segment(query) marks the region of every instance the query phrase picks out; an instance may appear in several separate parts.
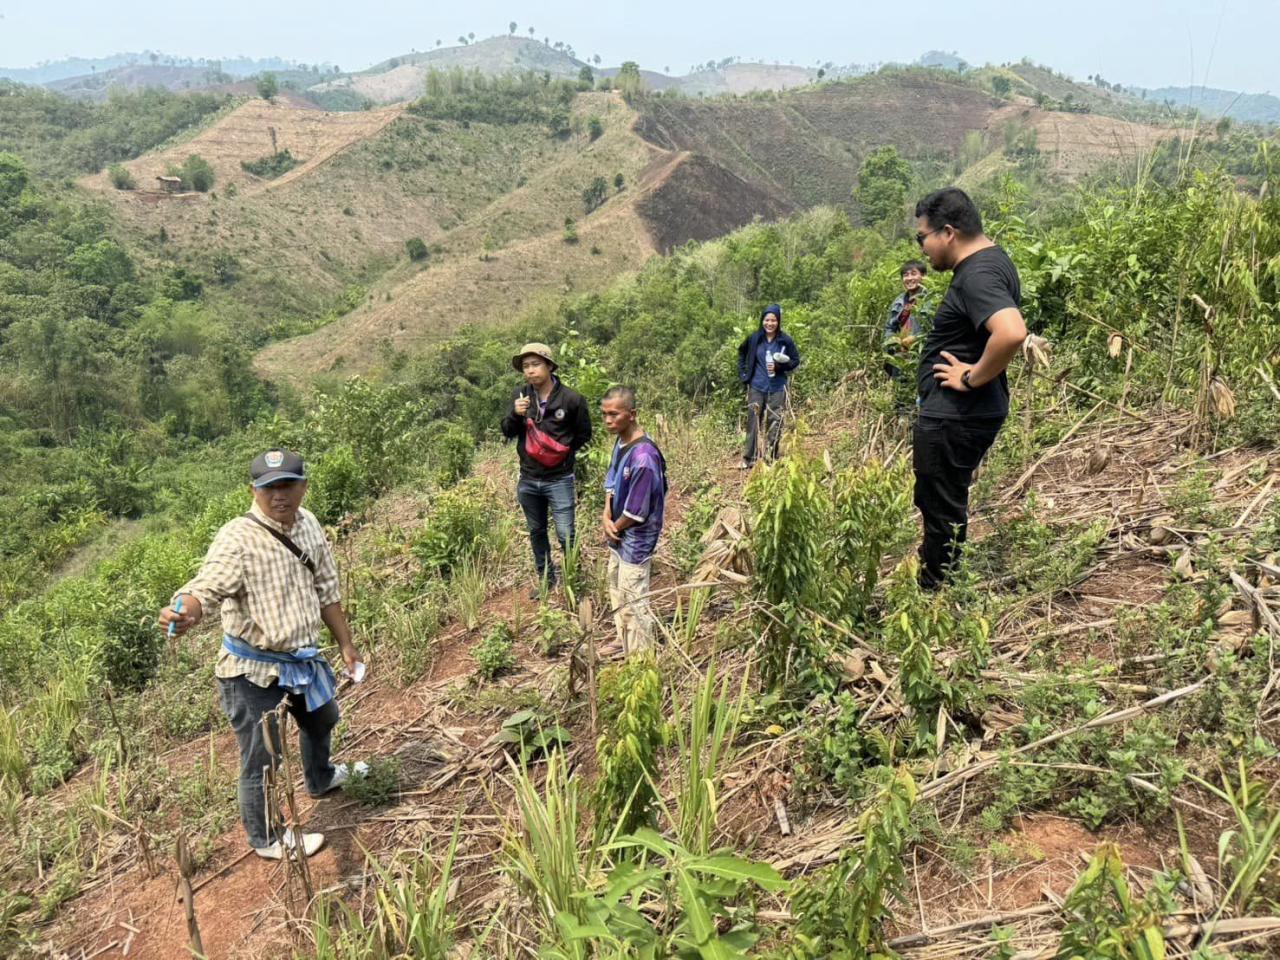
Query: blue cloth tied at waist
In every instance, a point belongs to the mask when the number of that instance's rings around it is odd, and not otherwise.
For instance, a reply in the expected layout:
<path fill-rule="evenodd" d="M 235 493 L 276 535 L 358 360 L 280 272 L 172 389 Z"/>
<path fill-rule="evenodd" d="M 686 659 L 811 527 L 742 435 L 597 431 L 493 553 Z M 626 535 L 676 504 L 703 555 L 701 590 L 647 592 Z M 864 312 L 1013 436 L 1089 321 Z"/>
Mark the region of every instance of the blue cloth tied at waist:
<path fill-rule="evenodd" d="M 291 653 L 261 650 L 232 635 L 224 635 L 222 646 L 228 653 L 240 658 L 277 665 L 279 669 L 278 685 L 303 698 L 308 711 L 319 709 L 334 698 L 337 685 L 336 678 L 328 662 L 315 647 L 301 648 Z"/>

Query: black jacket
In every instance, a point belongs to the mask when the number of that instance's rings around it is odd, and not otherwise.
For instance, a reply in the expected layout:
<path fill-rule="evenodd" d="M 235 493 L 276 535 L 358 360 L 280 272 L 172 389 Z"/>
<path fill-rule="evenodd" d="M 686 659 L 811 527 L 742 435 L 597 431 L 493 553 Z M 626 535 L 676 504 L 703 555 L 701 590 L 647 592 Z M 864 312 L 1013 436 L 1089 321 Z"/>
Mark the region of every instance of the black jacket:
<path fill-rule="evenodd" d="M 527 416 L 539 424 L 539 428 L 556 440 L 570 447 L 571 452 L 563 463 L 553 468 L 546 467 L 526 455 L 524 446 L 525 418 L 516 414 L 513 405 L 502 420 L 501 430 L 505 438 L 516 439 L 521 478 L 535 480 L 554 480 L 573 474 L 575 464 L 575 453 L 590 441 L 592 434 L 592 424 L 587 404 L 580 395 L 554 378 L 552 391 L 548 398 L 546 412 L 539 420 L 539 405 L 536 392 L 532 386 L 524 385 L 513 392 L 512 403 L 523 394 L 531 400 Z"/>
<path fill-rule="evenodd" d="M 766 336 L 763 326 L 764 315 L 771 312 L 779 318 L 779 327 L 774 340 L 775 348 L 784 350 L 789 359 L 784 362 L 775 363 L 775 369 L 785 374 L 795 370 L 800 365 L 800 354 L 792 338 L 783 331 L 781 323 L 781 308 L 776 304 L 772 304 L 761 314 L 761 325 L 759 329 L 748 336 L 739 347 L 738 356 L 738 371 L 740 380 L 745 384 L 751 384 L 758 358 L 757 349 L 762 339 Z"/>

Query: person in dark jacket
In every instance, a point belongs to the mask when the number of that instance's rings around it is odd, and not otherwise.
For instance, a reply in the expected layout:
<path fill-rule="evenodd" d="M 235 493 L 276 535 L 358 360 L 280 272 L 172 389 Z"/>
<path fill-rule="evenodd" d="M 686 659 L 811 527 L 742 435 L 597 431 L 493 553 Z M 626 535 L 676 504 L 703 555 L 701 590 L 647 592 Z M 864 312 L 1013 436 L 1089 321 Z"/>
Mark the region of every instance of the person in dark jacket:
<path fill-rule="evenodd" d="M 902 380 L 904 376 L 899 355 L 908 350 L 921 334 L 920 309 L 928 295 L 922 283 L 928 268 L 922 261 L 910 260 L 901 265 L 900 274 L 904 292 L 896 298 L 891 306 L 883 332 L 883 345 L 887 358 L 884 364 L 885 373 L 892 380 Z"/>
<path fill-rule="evenodd" d="M 800 354 L 792 338 L 783 331 L 781 323 L 782 310 L 778 304 L 771 304 L 762 313 L 760 327 L 743 341 L 738 350 L 738 370 L 740 379 L 748 388 L 748 410 L 747 441 L 741 468 L 749 470 L 759 457 L 776 458 L 780 442 L 783 412 L 787 401 L 789 374 L 799 366 Z M 767 451 L 762 452 L 761 427 L 767 430 Z"/>
<path fill-rule="evenodd" d="M 592 428 L 589 410 L 581 395 L 563 385 L 554 373 L 556 366 L 551 349 L 543 343 L 528 343 L 512 359 L 513 368 L 522 373 L 526 382 L 513 394 L 512 405 L 500 425 L 504 437 L 515 440 L 521 469 L 516 498 L 524 511 L 539 582 L 530 596 L 536 598 L 555 584 L 556 576 L 548 535 L 548 507 L 552 515 L 562 551 L 570 550 L 575 538 L 575 491 L 574 472 L 576 452 L 591 440 Z"/>

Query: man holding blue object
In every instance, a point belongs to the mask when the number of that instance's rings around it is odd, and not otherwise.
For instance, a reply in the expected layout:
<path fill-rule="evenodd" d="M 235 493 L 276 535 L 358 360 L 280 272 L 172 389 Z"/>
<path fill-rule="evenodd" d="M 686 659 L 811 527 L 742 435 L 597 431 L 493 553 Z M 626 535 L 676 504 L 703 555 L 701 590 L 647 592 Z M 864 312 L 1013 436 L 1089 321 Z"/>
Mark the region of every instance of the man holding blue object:
<path fill-rule="evenodd" d="M 652 619 L 649 604 L 651 562 L 662 529 L 667 488 L 665 461 L 654 441 L 646 435 L 637 422 L 635 393 L 629 387 L 612 387 L 602 399 L 602 418 L 606 431 L 617 438 L 604 483 L 606 500 L 601 524 L 609 546 L 608 581 L 617 639 L 600 651 L 605 657 L 633 653 L 651 647 Z"/>
<path fill-rule="evenodd" d="M 368 771 L 365 763 L 334 765 L 330 762 L 330 735 L 339 718 L 334 672 L 316 647 L 322 623 L 330 629 L 353 680 L 364 674 L 340 600 L 338 572 L 322 529 L 314 515 L 300 506 L 306 491 L 305 464 L 298 454 L 284 450 L 270 450 L 255 458 L 250 469 L 253 504 L 250 512 L 225 524 L 216 535 L 197 575 L 179 590 L 159 617 L 160 626 L 181 634 L 201 621 L 207 608 L 219 604 L 224 638 L 215 669 L 223 708 L 236 735 L 240 752 L 239 802 L 242 821 L 252 847 L 262 858 L 275 859 L 300 851 L 309 857 L 323 846 L 324 834 L 310 833 L 298 837 L 268 821 L 263 787 L 264 771 L 273 764 L 260 721 L 284 699 L 299 728 L 300 750 L 306 787 L 313 797 L 341 787 L 353 774 Z"/>

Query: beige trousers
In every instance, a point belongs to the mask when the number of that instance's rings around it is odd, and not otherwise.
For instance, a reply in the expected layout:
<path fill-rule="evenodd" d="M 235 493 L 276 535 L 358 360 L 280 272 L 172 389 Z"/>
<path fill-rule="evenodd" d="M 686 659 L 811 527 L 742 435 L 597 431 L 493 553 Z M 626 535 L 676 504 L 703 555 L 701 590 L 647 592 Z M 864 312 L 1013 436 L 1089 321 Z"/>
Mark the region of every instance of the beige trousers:
<path fill-rule="evenodd" d="M 618 641 L 622 644 L 624 652 L 628 654 L 652 647 L 652 619 L 649 602 L 651 559 L 637 565 L 623 562 L 616 551 L 609 550 L 608 583 L 611 606 L 614 610 L 614 620 Z"/>

